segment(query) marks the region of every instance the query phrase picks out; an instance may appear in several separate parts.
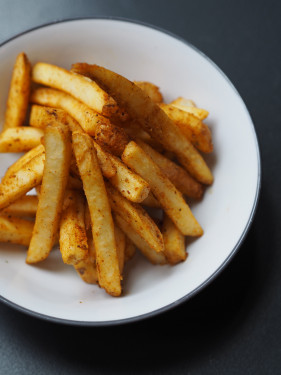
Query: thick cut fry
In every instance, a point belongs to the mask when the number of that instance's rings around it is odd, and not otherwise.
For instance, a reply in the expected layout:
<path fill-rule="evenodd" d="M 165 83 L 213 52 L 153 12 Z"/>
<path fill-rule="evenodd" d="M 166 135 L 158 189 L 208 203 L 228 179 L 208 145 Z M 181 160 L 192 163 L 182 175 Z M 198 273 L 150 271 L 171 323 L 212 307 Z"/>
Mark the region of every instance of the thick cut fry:
<path fill-rule="evenodd" d="M 150 262 L 154 264 L 158 264 L 162 265 L 167 263 L 165 256 L 163 252 L 157 252 L 149 246 L 147 242 L 144 240 L 130 223 L 129 221 L 123 220 L 125 219 L 118 214 L 116 212 L 114 215 L 115 220 L 118 225 L 127 236 L 136 246 Z"/>
<path fill-rule="evenodd" d="M 200 182 L 210 185 L 213 181 L 212 173 L 199 153 L 193 146 L 188 139 L 183 136 L 180 130 L 158 105 L 153 102 L 145 92 L 132 82 L 123 77 L 118 74 L 96 65 L 81 64 L 74 64 L 72 69 L 76 72 L 85 75 L 94 80 L 110 94 L 128 113 L 132 119 L 137 119 L 139 123 L 156 141 L 161 143 L 167 149 L 175 153 L 180 163 Z"/>
<path fill-rule="evenodd" d="M 128 236 L 126 236 L 125 249 L 125 260 L 124 258 L 125 263 L 134 257 L 136 250 L 136 248 L 133 242 L 130 240 Z"/>
<path fill-rule="evenodd" d="M 183 198 L 181 194 L 166 176 L 161 171 L 159 167 L 153 161 L 136 143 L 132 141 L 127 145 L 121 159 L 131 168 L 148 182 L 154 195 L 164 210 L 178 228 L 184 235 L 199 236 L 203 234 L 203 230 L 193 215 L 189 207 Z"/>
<path fill-rule="evenodd" d="M 79 131 L 82 129 L 76 120 L 69 115 L 65 110 L 56 108 L 52 108 L 44 106 L 38 105 L 32 105 L 30 115 L 29 124 L 34 127 L 44 129 L 48 124 L 52 122 L 57 121 L 61 122 L 69 126 L 71 131 Z"/>
<path fill-rule="evenodd" d="M 185 247 L 185 238 L 183 235 L 174 224 L 167 215 L 164 214 L 163 224 L 162 228 L 162 232 L 165 246 L 164 253 L 169 263 L 173 265 L 183 261 L 186 259 L 187 255 Z"/>
<path fill-rule="evenodd" d="M 24 152 L 30 150 L 39 145 L 44 134 L 43 130 L 31 127 L 24 126 L 26 127 L 21 127 L 9 128 L 3 131 L 0 135 L 0 152 Z"/>
<path fill-rule="evenodd" d="M 170 104 L 169 106 L 175 107 L 181 110 L 189 113 L 192 114 L 198 118 L 198 119 L 203 120 L 207 118 L 209 114 L 210 113 L 206 110 L 201 108 L 193 107 L 195 106 L 176 105 Z"/>
<path fill-rule="evenodd" d="M 186 195 L 189 197 L 198 199 L 202 197 L 203 193 L 203 185 L 198 182 L 189 175 L 189 173 L 175 163 L 151 148 L 150 146 L 143 142 L 139 140 L 135 141 L 151 158 L 158 166 L 161 170 L 170 180 L 182 194 Z"/>
<path fill-rule="evenodd" d="M 32 149 L 19 158 L 16 162 L 9 167 L 6 172 L 2 179 L 2 183 L 19 170 L 34 157 L 40 154 L 45 150 L 43 145 L 40 145 Z"/>
<path fill-rule="evenodd" d="M 125 255 L 126 237 L 123 231 L 115 224 L 114 229 L 115 233 L 116 247 L 118 259 L 118 261 L 120 273 L 122 275 L 124 267 Z"/>
<path fill-rule="evenodd" d="M 121 155 L 122 152 L 129 139 L 124 130 L 124 129 L 114 125 L 105 117 L 96 112 L 83 103 L 80 102 L 68 94 L 53 89 L 45 88 L 41 88 L 34 90 L 31 96 L 31 102 L 47 106 L 63 109 L 76 120 L 85 132 L 90 135 L 95 137 L 96 141 L 115 155 Z"/>
<path fill-rule="evenodd" d="M 26 55 L 22 52 L 17 56 L 13 71 L 12 78 L 9 91 L 5 116 L 4 131 L 8 128 L 21 126 L 24 123 L 28 105 L 29 100 L 31 77 L 31 66 Z"/>
<path fill-rule="evenodd" d="M 18 170 L 14 172 L 0 184 L 0 209 L 5 208 L 28 192 L 33 188 L 41 183 L 43 175 L 45 155 L 45 151 L 41 151 L 40 153 L 25 164 Z"/>
<path fill-rule="evenodd" d="M 134 83 L 144 91 L 145 91 L 147 95 L 151 98 L 153 102 L 158 103 L 162 103 L 163 101 L 163 97 L 160 91 L 158 86 L 154 85 L 153 83 L 142 81 L 134 81 Z"/>
<path fill-rule="evenodd" d="M 129 201 L 125 198 L 111 185 L 108 182 L 106 185 L 109 199 L 111 206 L 112 210 L 130 224 L 133 229 L 154 251 L 158 252 L 162 252 L 164 247 L 162 235 L 159 229 L 155 223 L 146 212 L 139 204 L 135 203 Z"/>
<path fill-rule="evenodd" d="M 71 152 L 71 143 L 70 132 L 67 126 L 58 122 L 46 127 L 44 141 L 46 153 L 46 157 L 44 170 L 41 189 L 33 234 L 31 240 L 28 251 L 26 261 L 28 264 L 37 263 L 47 258 L 53 246 L 55 238 L 58 230 L 65 189 L 67 183 L 70 164 Z"/>
<path fill-rule="evenodd" d="M 84 201 L 83 196 L 73 190 L 71 193 L 72 198 L 71 202 L 65 210 L 63 211 L 60 223 L 59 237 L 60 249 L 62 256 L 63 262 L 71 265 L 75 265 L 86 258 L 88 254 L 88 246 L 86 233 L 84 221 Z"/>
<path fill-rule="evenodd" d="M 111 211 L 103 179 L 99 165 L 95 149 L 91 138 L 86 134 L 78 133 L 74 132 L 72 136 L 73 148 L 88 204 L 92 223 L 92 231 L 96 252 L 96 259 L 99 283 L 108 293 L 114 296 L 119 296 L 121 292 L 120 274 L 115 240 L 113 220 L 111 215 Z"/>
<path fill-rule="evenodd" d="M 180 130 L 185 137 L 197 148 L 202 152 L 209 153 L 213 151 L 212 137 L 211 132 L 207 125 L 202 122 L 196 115 L 186 111 L 180 109 L 171 105 L 164 104 L 160 104 L 161 109 L 166 113 L 169 118 L 173 121 Z"/>
<path fill-rule="evenodd" d="M 5 242 L 27 246 L 29 245 L 32 234 L 34 223 L 30 221 L 18 218 L 19 217 L 5 216 L 0 216 L 0 242 Z"/>
<path fill-rule="evenodd" d="M 13 215 L 19 217 L 35 217 L 37 209 L 38 203 L 38 197 L 35 195 L 26 195 L 17 200 L 13 203 L 1 211 L 0 210 L 0 215 Z"/>
<path fill-rule="evenodd" d="M 113 162 L 113 156 L 109 153 L 103 150 L 101 146 L 96 142 L 93 139 L 93 144 L 95 148 L 97 155 L 99 164 L 103 174 L 106 178 L 111 178 L 116 175 L 117 172 L 116 163 Z"/>
<path fill-rule="evenodd" d="M 92 236 L 91 231 L 87 231 L 88 247 L 88 254 L 86 258 L 75 265 L 74 266 L 77 272 L 83 281 L 90 284 L 97 284 L 98 280 L 98 277 L 96 265 L 96 255 L 95 248 Z"/>
<path fill-rule="evenodd" d="M 144 206 L 154 208 L 161 208 L 161 206 L 157 200 L 150 191 L 149 195 L 140 203 Z"/>
<path fill-rule="evenodd" d="M 89 107 L 102 114 L 109 115 L 117 112 L 118 108 L 115 101 L 94 82 L 84 78 L 84 77 L 73 73 L 55 65 L 40 62 L 35 64 L 32 70 L 32 81 L 61 90 L 68 93 L 80 101 L 85 103 Z"/>

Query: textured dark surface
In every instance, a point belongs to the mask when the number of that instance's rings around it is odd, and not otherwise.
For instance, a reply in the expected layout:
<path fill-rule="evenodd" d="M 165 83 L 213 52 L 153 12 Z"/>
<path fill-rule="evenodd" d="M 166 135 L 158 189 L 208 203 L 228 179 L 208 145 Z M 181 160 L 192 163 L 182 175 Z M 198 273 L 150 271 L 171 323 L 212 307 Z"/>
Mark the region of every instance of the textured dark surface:
<path fill-rule="evenodd" d="M 82 328 L 57 325 L 31 318 L 0 303 L 0 374 L 114 374 L 119 373 L 140 374 L 281 374 L 281 230 L 280 166 L 281 88 L 281 8 L 278 1 L 185 1 L 173 0 L 173 2 L 153 0 L 148 1 L 104 0 L 88 1 L 56 0 L 40 1 L 0 0 L 0 42 L 26 29 L 58 19 L 95 16 L 118 16 L 144 21 L 166 29 L 186 39 L 207 54 L 227 75 L 241 94 L 253 118 L 261 146 L 263 173 L 262 189 L 259 206 L 253 225 L 243 245 L 234 260 L 213 283 L 193 299 L 173 310 L 146 321 L 123 326 L 102 328 Z"/>

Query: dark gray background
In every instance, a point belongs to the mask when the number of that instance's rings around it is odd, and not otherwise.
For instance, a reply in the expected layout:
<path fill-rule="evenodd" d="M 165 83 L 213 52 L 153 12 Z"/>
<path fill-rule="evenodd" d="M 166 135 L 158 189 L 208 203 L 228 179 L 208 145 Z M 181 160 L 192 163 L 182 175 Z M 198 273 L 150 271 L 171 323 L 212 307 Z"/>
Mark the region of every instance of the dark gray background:
<path fill-rule="evenodd" d="M 281 265 L 280 232 L 281 200 L 280 196 L 281 68 L 281 9 L 278 1 L 230 1 L 216 0 L 168 1 L 98 0 L 94 1 L 50 0 L 46 1 L 26 0 L 0 0 L 0 42 L 31 27 L 60 19 L 95 16 L 118 16 L 144 21 L 166 29 L 186 39 L 207 54 L 228 76 L 241 94 L 253 118 L 260 143 L 262 155 L 263 176 L 261 197 L 255 220 L 245 242 L 234 260 L 214 282 L 201 293 L 188 302 L 173 310 L 145 321 L 123 326 L 103 328 L 83 328 L 58 325 L 31 318 L 0 303 L 0 374 L 120 374 L 281 374 Z"/>

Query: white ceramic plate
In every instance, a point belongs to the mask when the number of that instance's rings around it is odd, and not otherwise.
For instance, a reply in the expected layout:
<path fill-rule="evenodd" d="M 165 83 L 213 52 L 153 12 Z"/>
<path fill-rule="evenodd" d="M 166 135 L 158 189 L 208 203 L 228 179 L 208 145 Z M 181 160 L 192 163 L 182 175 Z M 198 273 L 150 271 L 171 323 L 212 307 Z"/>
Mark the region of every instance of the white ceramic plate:
<path fill-rule="evenodd" d="M 99 64 L 124 75 L 131 80 L 147 80 L 159 85 L 167 102 L 181 95 L 193 99 L 197 105 L 210 111 L 207 123 L 212 128 L 215 152 L 209 160 L 215 179 L 213 186 L 208 189 L 202 202 L 193 206 L 194 213 L 205 230 L 204 236 L 188 245 L 189 256 L 185 262 L 174 267 L 166 266 L 152 266 L 140 256 L 133 259 L 126 270 L 123 297 L 114 299 L 97 287 L 85 284 L 81 281 L 72 267 L 64 265 L 58 251 L 53 251 L 47 260 L 36 266 L 25 265 L 25 248 L 3 244 L 0 248 L 0 292 L 2 301 L 27 313 L 50 320 L 72 324 L 97 325 L 114 324 L 136 320 L 153 315 L 170 308 L 189 298 L 209 283 L 229 261 L 241 243 L 253 218 L 260 186 L 260 162 L 258 145 L 253 124 L 245 105 L 235 88 L 217 66 L 193 46 L 168 33 L 145 25 L 123 20 L 101 19 L 82 19 L 47 25 L 27 32 L 8 41 L 0 47 L 0 123 L 3 123 L 5 104 L 12 68 L 16 55 L 21 51 L 25 51 L 33 63 L 40 61 L 53 63 L 68 69 L 73 62 L 86 62 Z M 9 154 L 0 155 L 0 177 L 17 156 Z"/>

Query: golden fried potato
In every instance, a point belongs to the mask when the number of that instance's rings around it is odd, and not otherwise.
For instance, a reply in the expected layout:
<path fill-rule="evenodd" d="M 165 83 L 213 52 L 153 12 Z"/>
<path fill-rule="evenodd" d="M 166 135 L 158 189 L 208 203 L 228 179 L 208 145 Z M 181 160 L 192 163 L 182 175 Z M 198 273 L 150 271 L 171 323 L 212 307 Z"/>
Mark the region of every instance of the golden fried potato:
<path fill-rule="evenodd" d="M 92 227 L 92 231 L 96 252 L 96 260 L 99 284 L 110 294 L 114 296 L 119 296 L 121 292 L 120 274 L 116 246 L 113 221 L 111 214 L 111 210 L 96 153 L 92 140 L 87 134 L 74 132 L 72 136 L 73 149 L 82 181 L 90 212 Z"/>
<path fill-rule="evenodd" d="M 163 251 L 159 252 L 157 252 L 152 248 L 149 245 L 133 226 L 131 224 L 133 223 L 120 216 L 116 211 L 114 215 L 115 220 L 118 225 L 127 236 L 136 246 L 149 261 L 153 264 L 157 264 L 162 265 L 167 263 L 165 256 Z"/>
<path fill-rule="evenodd" d="M 41 144 L 41 139 L 44 135 L 43 130 L 36 128 L 26 126 L 24 127 L 20 127 L 8 128 L 0 134 L 0 152 L 4 153 L 11 152 L 24 152 L 32 149 L 37 146 Z"/>
<path fill-rule="evenodd" d="M 57 107 L 64 110 L 77 121 L 84 131 L 88 134 L 95 137 L 95 139 L 99 144 L 107 149 L 115 155 L 121 155 L 122 152 L 129 139 L 124 130 L 121 128 L 112 124 L 109 119 L 100 114 L 74 98 L 72 96 L 60 91 L 48 88 L 40 88 L 32 91 L 30 102 L 52 107 Z"/>
<path fill-rule="evenodd" d="M 168 216 L 164 214 L 163 224 L 162 227 L 162 231 L 164 242 L 164 253 L 169 263 L 173 265 L 183 261 L 186 259 L 187 255 L 185 247 L 185 237 L 174 224 Z"/>
<path fill-rule="evenodd" d="M 161 233 L 159 229 L 155 223 L 146 212 L 139 204 L 135 203 L 129 201 L 125 198 L 109 183 L 107 183 L 106 186 L 111 207 L 114 213 L 120 215 L 127 222 L 128 222 L 133 229 L 154 251 L 158 252 L 162 252 L 164 247 L 163 240 Z M 120 227 L 122 230 L 124 228 Z"/>
<path fill-rule="evenodd" d="M 42 261 L 47 258 L 53 246 L 58 231 L 63 202 L 64 194 L 68 179 L 71 154 L 72 154 L 71 145 L 71 138 L 69 129 L 66 125 L 56 122 L 47 126 L 45 130 L 44 143 L 45 145 L 46 157 L 41 189 L 36 217 L 35 224 L 31 240 L 27 254 L 26 263 L 31 264 Z"/>
<path fill-rule="evenodd" d="M 27 246 L 29 245 L 32 234 L 33 226 L 34 226 L 34 222 L 16 217 L 8 216 L 0 216 L 0 242 L 5 242 L 22 245 Z"/>
<path fill-rule="evenodd" d="M 71 265 L 75 265 L 84 260 L 85 260 L 88 255 L 88 245 L 85 226 L 84 219 L 84 199 L 82 195 L 76 191 L 67 191 L 71 196 L 70 202 L 63 212 L 60 220 L 59 237 L 60 249 L 62 256 L 63 262 Z"/>
<path fill-rule="evenodd" d="M 11 205 L 0 211 L 0 215 L 13 215 L 17 217 L 35 217 L 38 205 L 38 197 L 35 195 L 25 195 L 12 203 Z"/>
<path fill-rule="evenodd" d="M 211 132 L 208 126 L 202 122 L 200 118 L 196 114 L 191 111 L 188 111 L 180 109 L 171 105 L 164 104 L 160 104 L 160 107 L 167 115 L 178 127 L 184 136 L 199 150 L 206 153 L 209 153 L 213 151 L 212 136 Z"/>
<path fill-rule="evenodd" d="M 148 182 L 154 195 L 166 213 L 184 235 L 197 236 L 201 236 L 203 232 L 202 228 L 193 215 L 189 207 L 183 198 L 182 195 L 165 175 L 161 171 L 159 167 L 153 161 L 135 142 L 131 141 L 126 147 L 122 156 L 122 160 L 131 168 Z"/>
<path fill-rule="evenodd" d="M 4 130 L 9 128 L 16 127 L 23 125 L 26 115 L 28 106 L 30 90 L 31 80 L 31 65 L 26 55 L 22 52 L 17 56 L 12 75 L 12 78 L 9 91 L 5 116 Z"/>
<path fill-rule="evenodd" d="M 148 145 L 140 140 L 136 140 L 136 142 L 151 158 L 158 166 L 161 170 L 170 180 L 182 194 L 192 198 L 199 199 L 202 197 L 204 189 L 202 184 L 198 182 L 186 171 L 175 163 L 156 151 Z"/>
<path fill-rule="evenodd" d="M 41 183 L 43 175 L 45 155 L 45 151 L 43 150 L 20 168 L 14 172 L 0 184 L 0 210 L 8 206 L 15 201 L 23 196 L 33 188 Z"/>
<path fill-rule="evenodd" d="M 134 81 L 134 83 L 144 91 L 151 99 L 154 103 L 162 103 L 163 101 L 163 97 L 160 91 L 159 87 L 150 82 L 142 81 Z"/>
<path fill-rule="evenodd" d="M 73 64 L 72 69 L 76 72 L 82 74 L 94 80 L 110 94 L 128 113 L 131 118 L 137 120 L 144 130 L 148 132 L 156 141 L 161 143 L 166 149 L 175 153 L 180 163 L 200 182 L 206 184 L 211 184 L 214 180 L 211 172 L 204 160 L 188 139 L 182 136 L 182 133 L 174 123 L 157 104 L 154 103 L 137 85 L 116 73 L 96 65 L 90 65 L 83 63 Z"/>

